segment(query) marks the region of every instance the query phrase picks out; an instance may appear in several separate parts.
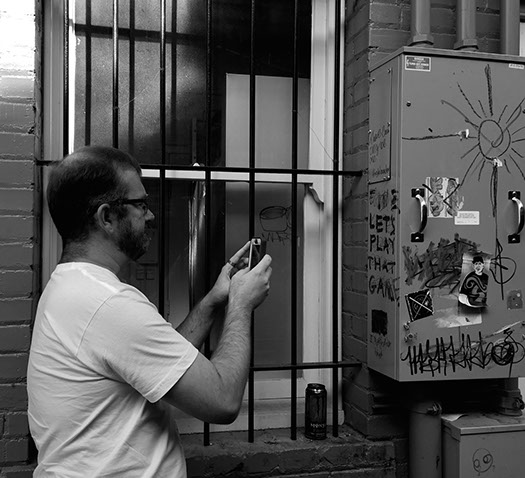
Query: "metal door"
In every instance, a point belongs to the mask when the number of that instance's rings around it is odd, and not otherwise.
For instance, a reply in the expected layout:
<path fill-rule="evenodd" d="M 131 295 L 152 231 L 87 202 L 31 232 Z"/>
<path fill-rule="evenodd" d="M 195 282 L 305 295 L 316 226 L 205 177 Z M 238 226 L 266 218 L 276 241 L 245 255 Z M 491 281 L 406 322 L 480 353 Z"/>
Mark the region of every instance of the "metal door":
<path fill-rule="evenodd" d="M 388 148 L 383 145 L 380 167 L 370 162 L 369 174 L 376 171 L 370 178 L 369 255 L 369 366 L 401 381 L 495 378 L 525 375 L 523 291 L 525 276 L 522 197 L 525 193 L 525 94 L 520 86 L 525 84 L 525 66 L 521 59 L 491 55 L 405 48 L 372 72 L 370 119 L 371 129 L 370 158 L 378 160 L 373 151 L 381 126 L 390 120 Z M 391 110 L 380 104 L 378 90 L 389 91 Z M 373 266 L 379 264 L 383 275 L 380 291 Z M 378 207 L 378 197 L 388 214 Z M 382 251 L 377 252 L 376 240 Z"/>
<path fill-rule="evenodd" d="M 399 58 L 402 94 L 399 104 L 401 129 L 399 154 L 400 200 L 401 217 L 400 260 L 400 380 L 427 379 L 484 378 L 522 375 L 524 370 L 523 324 L 524 244 L 519 233 L 524 221 L 520 195 L 525 195 L 525 135 L 524 94 L 519 85 L 525 84 L 524 65 L 483 58 L 439 56 L 421 56 L 406 54 Z"/>

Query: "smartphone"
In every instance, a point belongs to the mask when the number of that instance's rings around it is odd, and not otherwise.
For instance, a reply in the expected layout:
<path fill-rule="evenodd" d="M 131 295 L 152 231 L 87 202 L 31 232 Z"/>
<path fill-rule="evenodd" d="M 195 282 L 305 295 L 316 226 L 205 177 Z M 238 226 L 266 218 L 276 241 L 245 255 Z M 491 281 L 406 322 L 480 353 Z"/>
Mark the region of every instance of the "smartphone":
<path fill-rule="evenodd" d="M 262 258 L 266 253 L 266 242 L 259 237 L 255 237 L 251 239 L 249 252 L 248 267 L 250 270 L 257 265 L 257 264 Z"/>

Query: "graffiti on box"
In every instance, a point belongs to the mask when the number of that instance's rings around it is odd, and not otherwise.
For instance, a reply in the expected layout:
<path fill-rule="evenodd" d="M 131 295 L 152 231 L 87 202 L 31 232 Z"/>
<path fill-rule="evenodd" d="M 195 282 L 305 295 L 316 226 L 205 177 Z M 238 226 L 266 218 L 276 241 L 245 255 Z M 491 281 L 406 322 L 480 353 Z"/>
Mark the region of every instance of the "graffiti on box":
<path fill-rule="evenodd" d="M 432 343 L 428 340 L 417 345 L 409 346 L 405 354 L 401 354 L 401 360 L 408 363 L 411 375 L 429 374 L 433 377 L 438 374 L 445 376 L 450 372 L 454 373 L 459 369 L 466 369 L 470 371 L 475 368 L 486 369 L 497 367 L 508 367 L 508 376 L 512 376 L 512 367 L 523 360 L 525 356 L 525 347 L 515 338 L 521 336 L 525 327 L 520 321 L 485 337 L 479 331 L 477 339 L 471 338 L 470 334 L 462 334 L 460 339 L 455 341 L 451 334 L 448 339 L 442 337 L 438 338 Z"/>
<path fill-rule="evenodd" d="M 397 304 L 399 300 L 399 294 L 398 279 L 395 274 L 396 240 L 396 225 L 398 210 L 398 195 L 396 189 L 383 189 L 379 188 L 370 190 L 369 239 L 367 265 L 369 273 L 368 286 L 370 294 L 379 296 Z"/>

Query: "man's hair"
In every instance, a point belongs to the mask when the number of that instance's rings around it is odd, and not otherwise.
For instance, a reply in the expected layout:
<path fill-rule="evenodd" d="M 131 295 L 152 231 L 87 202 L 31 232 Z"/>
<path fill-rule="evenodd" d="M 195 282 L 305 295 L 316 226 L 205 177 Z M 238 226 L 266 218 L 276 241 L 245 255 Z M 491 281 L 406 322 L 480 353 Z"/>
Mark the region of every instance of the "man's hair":
<path fill-rule="evenodd" d="M 473 263 L 475 263 L 479 262 L 484 263 L 483 257 L 480 255 L 475 255 L 472 260 Z"/>
<path fill-rule="evenodd" d="M 94 214 L 100 205 L 107 203 L 111 203 L 123 198 L 127 192 L 126 185 L 122 183 L 120 175 L 124 170 L 134 170 L 140 175 L 141 169 L 137 161 L 129 154 L 114 148 L 101 146 L 86 146 L 70 154 L 52 165 L 47 190 L 47 199 L 51 216 L 64 243 L 86 240 L 95 223 Z"/>

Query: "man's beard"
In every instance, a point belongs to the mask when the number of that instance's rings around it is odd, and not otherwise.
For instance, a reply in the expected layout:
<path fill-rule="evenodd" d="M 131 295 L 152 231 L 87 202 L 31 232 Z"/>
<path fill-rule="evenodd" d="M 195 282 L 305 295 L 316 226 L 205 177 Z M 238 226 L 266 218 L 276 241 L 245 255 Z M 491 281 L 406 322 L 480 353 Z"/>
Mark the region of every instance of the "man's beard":
<path fill-rule="evenodd" d="M 143 255 L 147 252 L 151 239 L 147 232 L 148 227 L 146 226 L 141 232 L 133 230 L 131 222 L 129 219 L 125 219 L 121 224 L 121 229 L 118 241 L 118 247 L 128 258 L 134 261 L 138 260 Z"/>

